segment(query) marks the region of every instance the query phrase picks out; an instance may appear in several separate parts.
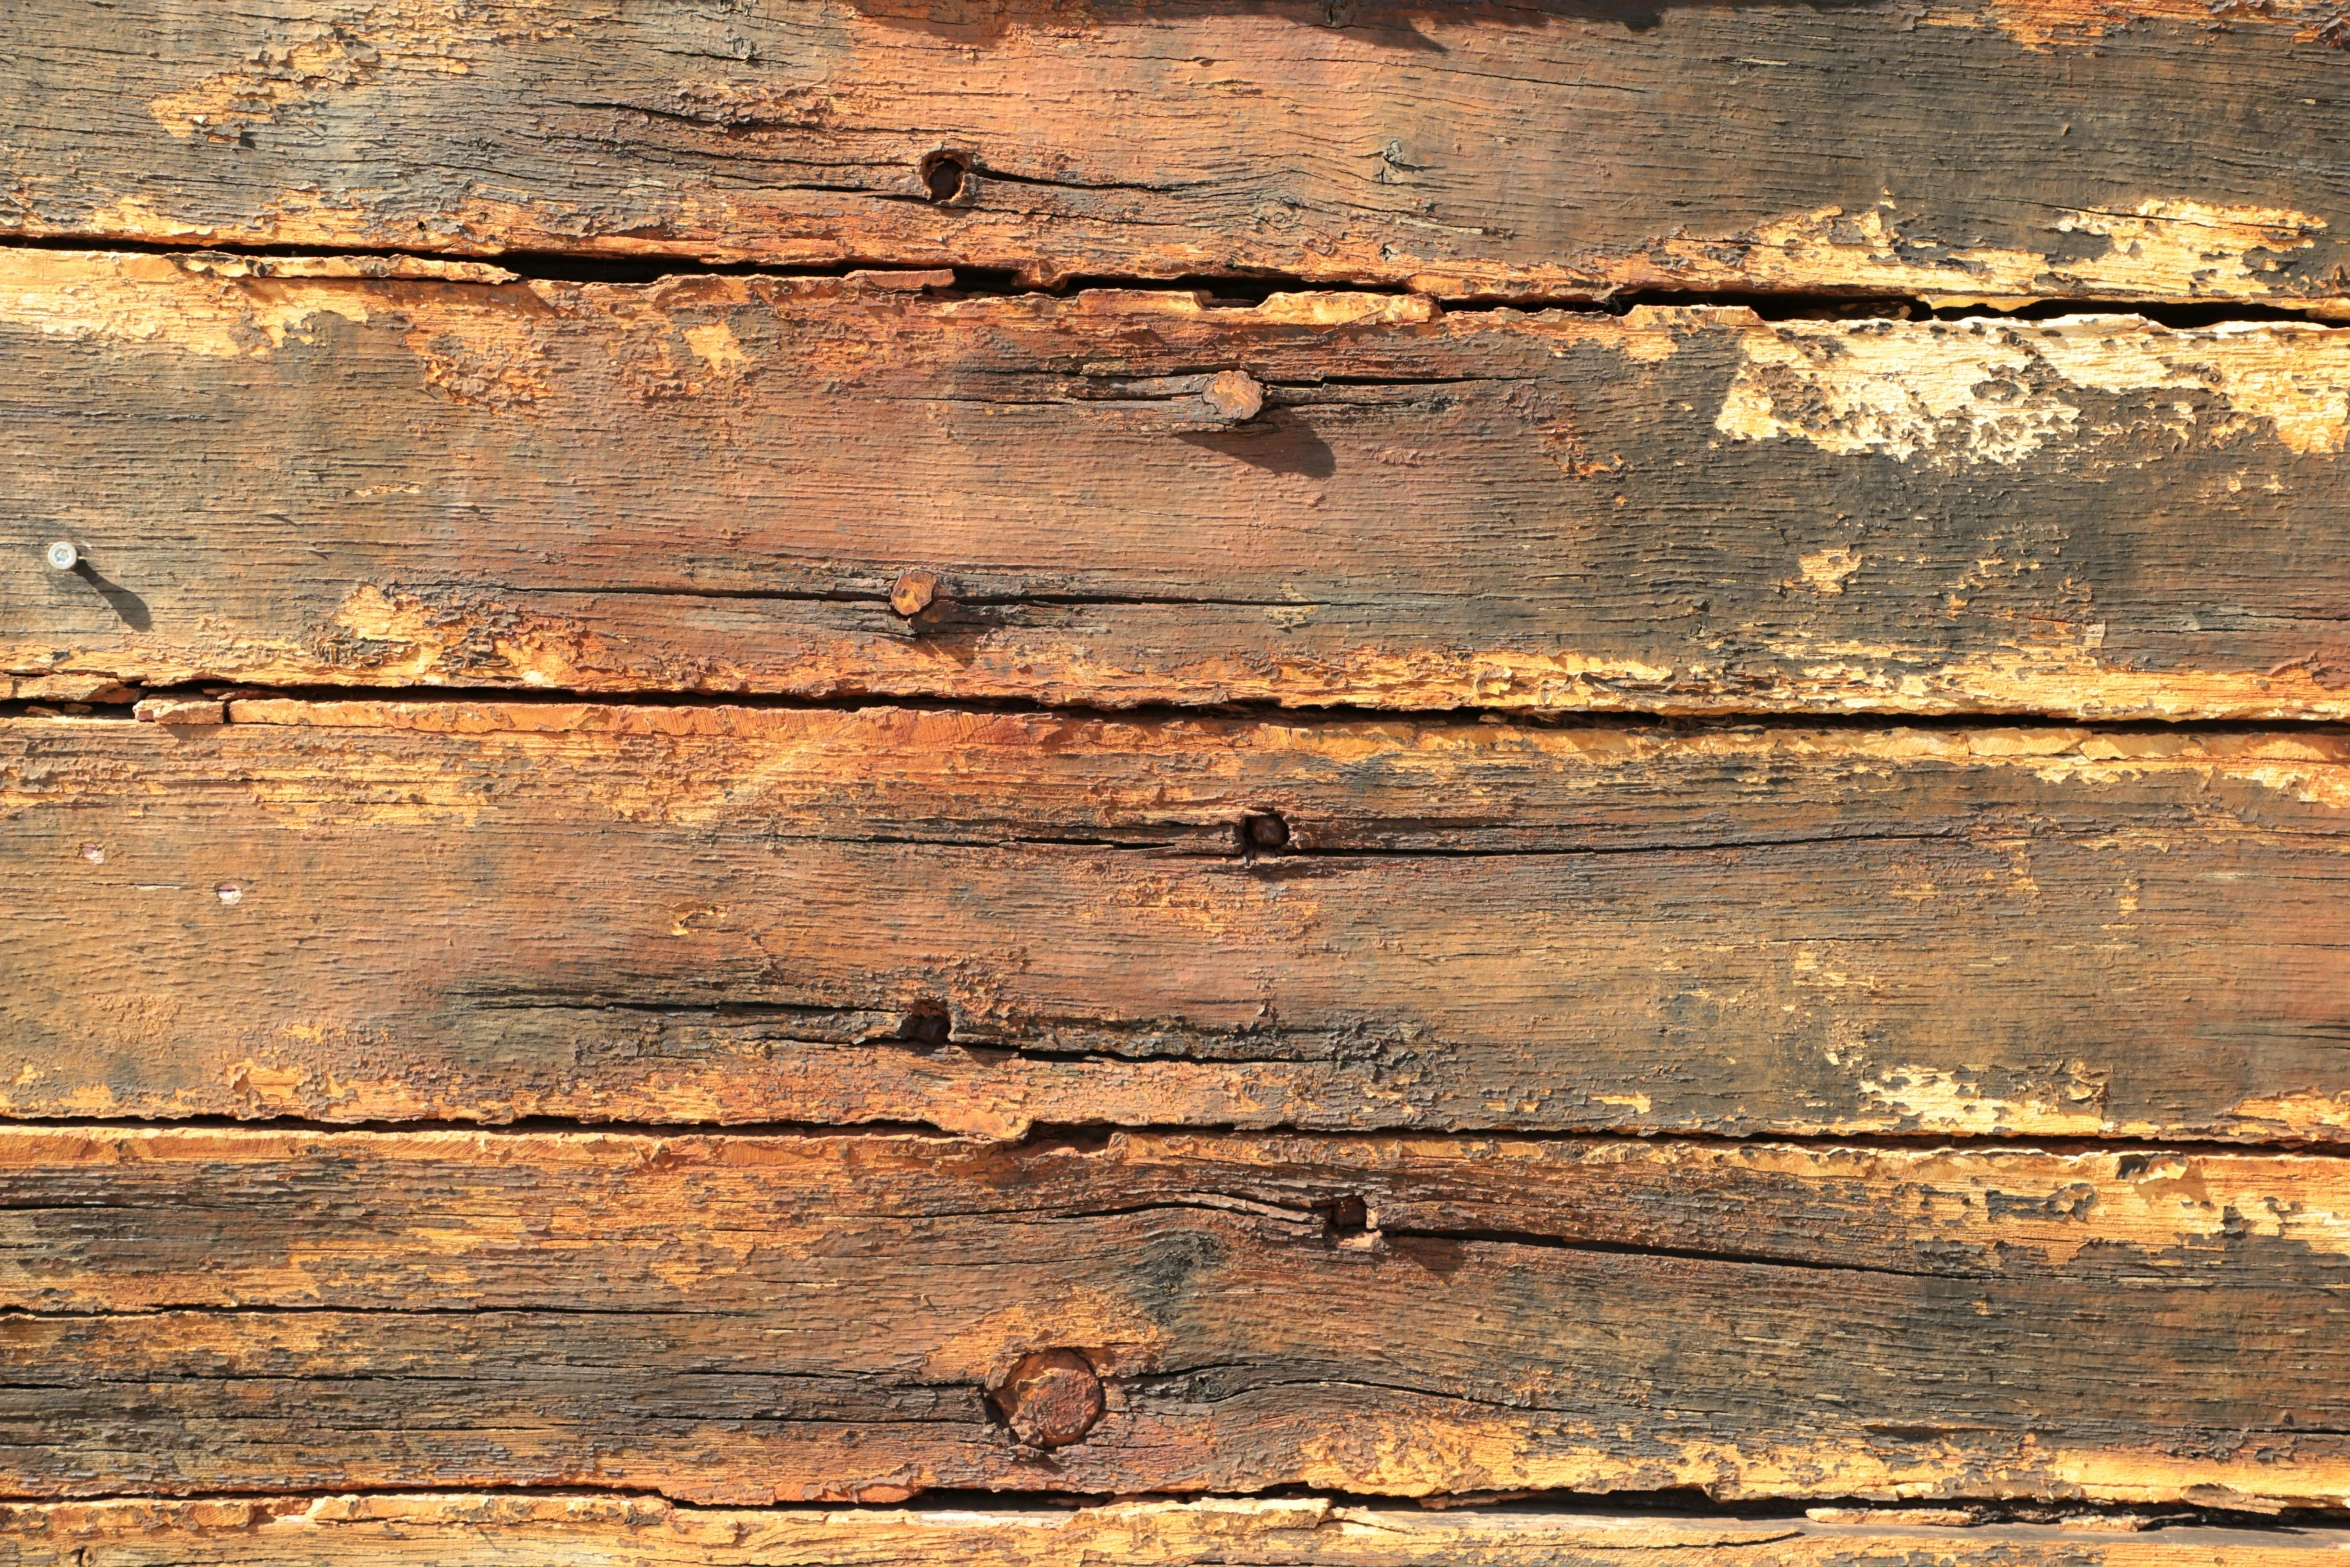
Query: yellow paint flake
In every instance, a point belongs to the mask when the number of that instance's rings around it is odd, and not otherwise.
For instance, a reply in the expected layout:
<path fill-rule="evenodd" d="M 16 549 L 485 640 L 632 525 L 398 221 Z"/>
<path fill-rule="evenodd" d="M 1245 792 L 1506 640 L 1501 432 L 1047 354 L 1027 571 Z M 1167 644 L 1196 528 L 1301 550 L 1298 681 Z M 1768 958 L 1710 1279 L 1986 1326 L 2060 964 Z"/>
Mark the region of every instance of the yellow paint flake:
<path fill-rule="evenodd" d="M 738 374 L 749 364 L 749 360 L 729 325 L 722 320 L 684 329 L 682 335 L 688 346 L 716 374 L 730 377 Z"/>
<path fill-rule="evenodd" d="M 1805 580 L 1814 590 L 1826 594 L 1841 595 L 1845 590 L 1845 581 L 1862 566 L 1861 552 L 1848 548 L 1838 547 L 1800 556 L 1798 562 Z"/>

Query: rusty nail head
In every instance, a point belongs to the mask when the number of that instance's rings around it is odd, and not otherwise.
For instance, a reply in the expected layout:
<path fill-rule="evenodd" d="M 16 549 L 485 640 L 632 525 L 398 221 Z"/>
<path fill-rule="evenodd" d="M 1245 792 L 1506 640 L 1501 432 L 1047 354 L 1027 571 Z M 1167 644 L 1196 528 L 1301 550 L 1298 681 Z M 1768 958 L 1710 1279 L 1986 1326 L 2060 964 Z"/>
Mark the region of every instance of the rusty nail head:
<path fill-rule="evenodd" d="M 911 619 L 930 607 L 936 599 L 940 581 L 936 573 L 923 569 L 913 569 L 900 575 L 892 587 L 889 598 L 892 609 L 900 616 Z"/>
<path fill-rule="evenodd" d="M 1083 1441 L 1098 1422 L 1106 1407 L 1100 1379 L 1085 1356 L 1072 1349 L 1052 1349 L 1029 1354 L 1018 1363 L 991 1396 L 1019 1442 L 1047 1450 Z"/>
<path fill-rule="evenodd" d="M 1290 839 L 1290 829 L 1282 817 L 1272 812 L 1245 816 L 1242 825 L 1244 846 L 1253 851 L 1276 851 L 1286 847 Z"/>
<path fill-rule="evenodd" d="M 58 540 L 47 544 L 43 552 L 45 562 L 50 569 L 61 572 L 73 570 L 80 562 L 81 556 L 78 547 L 70 541 Z"/>
<path fill-rule="evenodd" d="M 1255 417 L 1263 409 L 1264 387 L 1246 372 L 1231 370 L 1212 375 L 1202 393 L 1209 406 L 1220 418 L 1236 423 Z"/>

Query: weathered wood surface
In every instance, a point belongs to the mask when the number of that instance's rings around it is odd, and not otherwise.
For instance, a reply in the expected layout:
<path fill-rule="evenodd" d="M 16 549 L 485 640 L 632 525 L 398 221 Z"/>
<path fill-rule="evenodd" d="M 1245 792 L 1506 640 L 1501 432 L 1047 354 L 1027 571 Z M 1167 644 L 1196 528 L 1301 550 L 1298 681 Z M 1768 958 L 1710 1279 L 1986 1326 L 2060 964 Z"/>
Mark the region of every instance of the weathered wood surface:
<path fill-rule="evenodd" d="M 1136 719 L 1009 713 L 253 700 L 211 728 L 73 717 L 0 721 L 0 1109 L 18 1116 L 582 1117 L 631 1121 L 914 1121 L 999 1137 L 1043 1123 L 2344 1139 L 2350 1121 L 2350 742 L 2340 735 L 2135 732 Z M 1287 827 L 1281 850 L 1243 856 L 1241 824 L 1268 815 Z"/>
<path fill-rule="evenodd" d="M 1742 310 L 1438 314 L 1426 299 L 1286 294 L 1255 308 L 1207 309 L 1190 293 L 925 300 L 895 281 L 709 277 L 645 286 L 226 276 L 253 263 L 17 251 L 0 258 L 5 579 L 11 602 L 0 657 L 26 693 L 108 678 L 921 695 L 1115 705 L 1155 702 L 2029 713 L 2136 718 L 2350 717 L 2350 569 L 2337 506 L 2350 419 L 2350 331 L 2275 322 L 2173 332 L 2121 316 L 2050 322 L 1761 322 Z M 1233 421 L 1205 395 L 1213 373 L 1250 376 L 1263 410 Z M 935 596 L 910 619 L 888 601 L 902 573 L 934 573 Z M 49 539 L 83 547 L 76 572 L 44 569 Z"/>
<path fill-rule="evenodd" d="M 1960 1529 L 1902 1522 L 1924 1513 L 1891 1512 L 1867 1525 L 1825 1523 L 1803 1518 L 1692 1518 L 1495 1509 L 1427 1511 L 1303 1498 L 1120 1502 L 1070 1510 L 761 1508 L 685 1509 L 654 1498 L 435 1494 L 179 1502 L 159 1499 L 0 1505 L 0 1562 L 9 1567 L 493 1567 L 572 1567 L 583 1559 L 656 1567 L 1096 1567 L 1107 1560 L 1138 1567 L 1865 1567 L 2335 1567 L 2350 1541 L 2338 1530 L 2169 1527 L 2142 1535 L 2084 1526 L 1991 1525 Z"/>
<path fill-rule="evenodd" d="M 904 0 L 709 5 L 695 0 L 278 0 L 228 7 L 199 0 L 126 0 L 98 28 L 69 0 L 17 0 L 1 76 L 3 221 L 17 234 L 493 252 L 505 247 L 823 264 L 877 262 L 1009 268 L 1035 280 L 1270 271 L 1318 280 L 1393 282 L 1441 293 L 1588 296 L 1624 288 L 1759 289 L 2298 303 L 2344 294 L 2350 175 L 2340 97 L 2342 15 L 2316 0 L 2215 8 L 2193 0 L 1960 0 L 1825 6 L 1530 3 L 1007 4 Z"/>
<path fill-rule="evenodd" d="M 17 1127 L 0 1132 L 7 1266 L 0 1285 L 0 1489 L 15 1495 L 605 1485 L 709 1503 L 901 1498 L 925 1488 L 1111 1493 L 1316 1487 L 1383 1494 L 1701 1486 L 1719 1497 L 2000 1497 L 2261 1507 L 2340 1504 L 2350 1488 L 2350 1344 L 2338 1326 L 2350 1273 L 2350 1165 L 2313 1156 L 1864 1150 L 1742 1144 L 1134 1135 L 1020 1146 L 886 1135 L 804 1137 Z M 1099 1382 L 1106 1412 L 1042 1447 L 1019 1442 L 989 1404 L 1016 1366 L 1054 1350 Z"/>

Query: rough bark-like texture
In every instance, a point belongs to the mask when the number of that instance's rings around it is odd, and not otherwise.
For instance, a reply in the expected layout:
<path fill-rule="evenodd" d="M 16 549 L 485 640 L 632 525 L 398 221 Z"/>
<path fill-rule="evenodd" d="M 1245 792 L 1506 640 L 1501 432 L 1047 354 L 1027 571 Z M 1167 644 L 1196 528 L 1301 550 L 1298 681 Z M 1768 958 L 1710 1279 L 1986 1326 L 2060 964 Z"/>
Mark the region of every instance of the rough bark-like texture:
<path fill-rule="evenodd" d="M 1623 1142 L 1117 1135 L 1021 1147 L 922 1138 L 18 1128 L 0 1131 L 0 1195 L 9 1217 L 0 1325 L 0 1489 L 18 1494 L 604 1485 L 711 1503 L 899 1498 L 928 1487 L 1119 1493 L 1313 1486 L 1366 1493 L 1700 1486 L 1724 1497 L 2003 1497 L 2252 1506 L 2342 1503 L 2350 1493 L 2350 1349 L 2337 1325 L 2350 1274 L 2350 1189 L 2341 1160 L 2277 1155 L 1908 1151 Z M 987 1396 L 1026 1357 L 1066 1350 L 1099 1377 L 1108 1411 L 1079 1441 L 1048 1449 L 1018 1441 Z"/>
<path fill-rule="evenodd" d="M 576 1567 L 583 1559 L 655 1567 L 1031 1567 L 1509 1567 L 2185 1567 L 2334 1567 L 2350 1540 L 2328 1529 L 2230 1530 L 2172 1526 L 2150 1534 L 2116 1533 L 2095 1525 L 1934 1527 L 1929 1510 L 1897 1510 L 1856 1525 L 1787 1518 L 1620 1516 L 1498 1508 L 1435 1511 L 1343 1504 L 1317 1498 L 1122 1502 L 1070 1510 L 684 1509 L 656 1499 L 453 1494 L 193 1501 L 145 1500 L 0 1506 L 0 1562 L 12 1567 Z"/>
<path fill-rule="evenodd" d="M 2221 6 L 2190 0 L 1926 0 L 1916 4 L 1400 3 L 1384 0 L 1145 3 L 615 0 L 125 0 L 96 25 L 70 0 L 15 0 L 0 78 L 2 219 L 25 235 L 492 251 L 510 247 L 804 263 L 877 262 L 1010 268 L 1035 279 L 1262 271 L 1462 293 L 1597 295 L 1619 288 L 1814 289 L 2004 296 L 2302 301 L 2342 294 L 2350 183 L 2339 97 L 2343 17 L 2317 0 Z"/>
<path fill-rule="evenodd" d="M 2340 547 L 2341 450 L 2350 437 L 2350 332 L 2289 322 L 2174 331 L 2115 316 L 2063 322 L 1761 322 L 1743 311 L 1438 315 L 1426 299 L 1294 294 L 1231 310 L 1166 292 L 932 301 L 887 282 L 718 277 L 636 286 L 225 276 L 203 261 L 16 251 L 0 259 L 8 507 L 0 538 L 11 601 L 0 665 L 29 682 L 126 678 L 1008 697 L 1091 704 L 1231 701 L 1664 710 L 2027 711 L 2100 718 L 2350 716 L 2350 555 Z M 1263 411 L 1230 423 L 1206 388 L 1235 367 L 1262 393 Z M 82 547 L 73 573 L 43 567 L 50 539 Z"/>
<path fill-rule="evenodd" d="M 0 723 L 0 1106 L 17 1115 L 579 1116 L 625 1120 L 919 1121 L 999 1137 L 1045 1122 L 2342 1139 L 2350 1130 L 2350 750 L 2341 736 L 2115 732 L 1128 719 L 1039 714 L 231 701 L 226 725 L 25 717 Z M 1239 834 L 1251 817 L 1282 823 L 1286 845 L 1244 856 Z"/>

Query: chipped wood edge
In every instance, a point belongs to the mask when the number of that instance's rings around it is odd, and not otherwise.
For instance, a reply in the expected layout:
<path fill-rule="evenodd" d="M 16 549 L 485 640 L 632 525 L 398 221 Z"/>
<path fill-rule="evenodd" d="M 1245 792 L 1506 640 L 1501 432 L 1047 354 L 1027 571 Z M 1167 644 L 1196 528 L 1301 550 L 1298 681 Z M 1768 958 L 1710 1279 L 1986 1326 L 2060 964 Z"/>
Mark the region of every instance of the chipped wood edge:
<path fill-rule="evenodd" d="M 134 1499 L 0 1506 L 0 1548 L 25 1567 L 124 1567 L 151 1562 L 309 1564 L 492 1559 L 511 1564 L 568 1563 L 618 1552 L 641 1567 L 931 1563 L 992 1567 L 1080 1567 L 1110 1559 L 1140 1567 L 1193 1567 L 1322 1563 L 1386 1567 L 1439 1567 L 1704 1558 L 1771 1564 L 1982 1562 L 1991 1567 L 2040 1562 L 2075 1567 L 2208 1567 L 2246 1558 L 2273 1567 L 2343 1560 L 2350 1530 L 2309 1528 L 2263 1531 L 2187 1527 L 2132 1533 L 2154 1519 L 2090 1515 L 2054 1524 L 1974 1524 L 1973 1514 L 1873 1510 L 1860 1521 L 1584 1513 L 1463 1507 L 1434 1510 L 1356 1505 L 1324 1498 L 1133 1500 L 1069 1509 L 690 1508 L 646 1497 L 427 1493 L 209 1500 Z"/>

